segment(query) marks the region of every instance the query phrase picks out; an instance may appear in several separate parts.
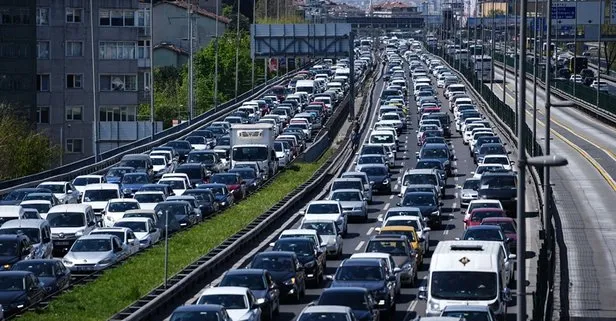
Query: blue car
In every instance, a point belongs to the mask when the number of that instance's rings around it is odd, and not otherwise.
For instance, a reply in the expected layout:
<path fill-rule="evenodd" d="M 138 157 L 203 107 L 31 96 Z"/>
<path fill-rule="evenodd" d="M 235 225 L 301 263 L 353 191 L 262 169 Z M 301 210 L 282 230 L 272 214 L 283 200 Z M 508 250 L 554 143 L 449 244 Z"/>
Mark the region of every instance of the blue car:
<path fill-rule="evenodd" d="M 219 206 L 219 209 L 223 209 L 228 207 L 234 204 L 235 199 L 232 192 L 230 192 L 225 184 L 213 183 L 207 184 L 201 184 L 197 186 L 197 189 L 207 189 L 211 190 L 214 195 L 215 199 Z"/>
<path fill-rule="evenodd" d="M 436 159 L 440 161 L 443 165 L 446 174 L 449 175 L 451 174 L 451 165 L 450 161 L 453 156 L 450 151 L 448 144 L 429 143 L 431 144 L 425 144 L 421 149 L 416 155 L 418 160 L 427 159 Z"/>
<path fill-rule="evenodd" d="M 35 259 L 33 260 L 25 260 L 15 263 L 11 268 L 12 271 L 27 271 L 31 272 L 36 276 L 37 276 L 42 283 L 45 290 L 49 295 L 65 289 L 69 287 L 71 278 L 71 271 L 67 268 L 64 265 L 60 259 Z"/>
<path fill-rule="evenodd" d="M 104 177 L 105 181 L 108 183 L 120 184 L 122 178 L 125 174 L 134 172 L 136 170 L 132 167 L 119 166 L 117 167 L 113 167 L 108 170 Z"/>
<path fill-rule="evenodd" d="M 144 172 L 135 172 L 131 173 L 127 173 L 123 175 L 120 184 L 122 190 L 124 194 L 128 196 L 133 194 L 141 189 L 145 185 L 151 183 L 150 178 L 148 174 Z"/>

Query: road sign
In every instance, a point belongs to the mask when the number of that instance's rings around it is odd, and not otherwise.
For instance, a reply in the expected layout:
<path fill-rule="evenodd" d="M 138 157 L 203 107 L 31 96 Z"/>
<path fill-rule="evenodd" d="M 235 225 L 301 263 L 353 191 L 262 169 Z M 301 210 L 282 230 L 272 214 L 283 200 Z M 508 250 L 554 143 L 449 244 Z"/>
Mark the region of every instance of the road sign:
<path fill-rule="evenodd" d="M 552 19 L 554 20 L 575 19 L 576 15 L 576 7 L 574 6 L 553 6 L 552 9 Z"/>

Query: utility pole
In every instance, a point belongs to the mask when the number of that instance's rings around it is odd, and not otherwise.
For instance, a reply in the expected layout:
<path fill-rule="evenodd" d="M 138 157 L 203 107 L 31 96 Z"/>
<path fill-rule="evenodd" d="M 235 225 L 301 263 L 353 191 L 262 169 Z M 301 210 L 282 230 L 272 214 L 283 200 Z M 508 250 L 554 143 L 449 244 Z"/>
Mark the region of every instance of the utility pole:
<path fill-rule="evenodd" d="M 252 59 L 251 70 L 251 92 L 253 92 L 254 94 L 255 82 L 255 58 L 253 55 Z M 256 13 L 257 15 L 256 8 L 256 0 L 253 0 L 253 24 L 255 24 L 257 23 L 256 18 Z"/>
<path fill-rule="evenodd" d="M 599 25 L 598 32 L 598 49 L 597 53 L 598 57 L 597 70 L 597 76 L 596 97 L 596 105 L 598 109 L 600 106 L 600 91 L 601 85 L 600 87 L 601 77 L 601 40 L 602 24 L 603 20 L 602 13 L 602 8 L 600 4 L 599 12 L 598 27 Z"/>
<path fill-rule="evenodd" d="M 193 69 L 193 32 L 192 9 L 192 3 L 189 3 L 187 8 L 188 30 L 189 52 L 189 91 L 188 95 L 189 113 L 189 123 L 192 123 L 192 119 L 194 118 L 194 112 L 193 108 L 194 102 L 194 93 L 193 89 L 194 85 L 193 83 L 194 79 Z"/>
<path fill-rule="evenodd" d="M 518 91 L 519 77 L 518 70 L 520 62 L 519 61 L 523 54 L 526 54 L 518 51 L 518 46 L 519 39 L 517 39 L 518 41 L 514 41 L 515 48 L 514 51 L 515 52 L 514 57 L 514 82 L 515 86 L 514 93 L 515 91 L 514 97 L 514 101 L 516 106 L 518 105 Z M 519 38 L 520 33 L 518 29 L 518 0 L 514 0 L 514 8 L 515 28 L 514 35 Z M 515 121 L 518 119 L 517 114 L 520 111 L 516 108 L 514 110 L 516 114 Z M 514 122 L 515 125 L 514 128 L 518 129 L 517 123 Z M 526 15 L 526 11 L 521 14 Z"/>
<path fill-rule="evenodd" d="M 546 49 L 545 56 L 546 60 L 545 81 L 545 127 L 545 144 L 543 152 L 544 156 L 550 156 L 551 120 L 551 84 L 550 80 L 551 72 L 551 45 L 552 23 L 551 9 L 553 0 L 547 0 L 545 11 L 546 27 Z M 550 205 L 551 193 L 550 172 L 551 168 L 547 167 L 543 169 L 544 176 L 543 185 L 543 200 L 544 225 L 546 229 L 546 244 L 552 244 L 553 239 L 551 226 L 552 216 Z M 550 259 L 548 259 L 548 271 L 551 271 L 552 268 Z M 549 256 L 554 255 L 553 254 L 548 245 Z"/>
<path fill-rule="evenodd" d="M 239 57 L 240 35 L 240 8 L 241 0 L 237 0 L 237 12 L 236 33 L 236 45 L 235 78 L 235 100 L 237 100 L 239 87 Z"/>
<path fill-rule="evenodd" d="M 538 13 L 537 7 L 538 5 L 538 0 L 534 0 L 534 13 L 533 50 L 533 84 L 535 84 L 533 87 L 533 115 L 532 136 L 532 140 L 533 144 L 532 149 L 532 156 L 536 156 L 537 152 L 535 148 L 536 144 L 537 104 L 537 67 L 539 63 L 540 59 L 538 61 L 537 53 L 537 49 Z M 541 27 L 543 29 L 543 23 Z"/>
<path fill-rule="evenodd" d="M 510 3 L 506 2 L 505 17 L 505 26 L 504 45 L 502 49 L 503 60 L 503 64 L 506 68 L 503 68 L 503 103 L 507 104 L 506 103 L 506 87 L 507 81 L 506 83 L 507 75 L 507 49 L 509 33 L 508 17 L 509 15 L 509 4 Z"/>
<path fill-rule="evenodd" d="M 492 0 L 492 15 L 491 46 L 491 64 L 490 85 L 490 91 L 494 93 L 494 81 L 493 77 L 494 71 L 494 62 L 495 40 L 495 15 L 496 17 L 495 10 L 495 4 L 494 0 Z"/>
<path fill-rule="evenodd" d="M 153 1 L 155 0 L 150 0 L 149 24 L 148 29 L 149 27 L 150 39 L 150 46 L 149 50 L 150 62 L 149 85 L 150 111 L 151 133 L 151 139 L 153 142 L 155 133 L 154 102 L 154 87 L 153 52 L 154 41 L 153 34 Z"/>
<path fill-rule="evenodd" d="M 220 1 L 216 1 L 216 8 L 215 29 L 216 34 L 215 39 L 215 63 L 214 86 L 214 108 L 217 112 L 218 104 L 218 93 L 219 71 L 218 65 L 219 47 L 219 11 Z"/>
<path fill-rule="evenodd" d="M 95 58 L 94 25 L 93 0 L 90 0 L 89 4 L 90 14 L 90 31 L 91 53 L 92 84 L 93 122 L 93 135 L 92 144 L 94 159 L 95 163 L 99 161 L 98 130 L 99 132 L 99 119 L 97 101 L 97 86 L 96 79 L 98 78 L 95 67 L 96 63 Z M 63 141 L 63 149 L 65 144 Z"/>

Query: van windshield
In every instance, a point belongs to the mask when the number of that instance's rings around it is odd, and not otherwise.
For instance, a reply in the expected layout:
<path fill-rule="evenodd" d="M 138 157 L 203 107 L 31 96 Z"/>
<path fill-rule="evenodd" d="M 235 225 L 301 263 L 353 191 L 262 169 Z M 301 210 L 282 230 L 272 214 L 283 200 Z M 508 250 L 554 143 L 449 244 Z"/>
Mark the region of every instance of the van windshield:
<path fill-rule="evenodd" d="M 39 243 L 40 241 L 39 233 L 39 229 L 33 228 L 2 228 L 4 229 L 0 229 L 0 234 L 8 235 L 12 235 L 23 234 L 27 236 L 29 236 L 28 237 L 32 243 Z"/>
<path fill-rule="evenodd" d="M 411 174 L 409 175 L 405 175 L 403 179 L 403 186 L 413 185 L 420 184 L 424 184 L 437 185 L 438 183 L 435 175 L 431 174 Z"/>
<path fill-rule="evenodd" d="M 374 134 L 370 136 L 370 143 L 379 144 L 387 144 L 394 143 L 394 139 L 393 135 L 379 134 Z"/>
<path fill-rule="evenodd" d="M 498 286 L 497 274 L 492 272 L 474 272 L 449 271 L 445 272 L 433 272 L 431 276 L 431 296 L 437 299 L 452 300 L 491 300 L 496 298 Z"/>
<path fill-rule="evenodd" d="M 80 227 L 85 226 L 85 213 L 76 213 L 64 212 L 62 213 L 52 213 L 48 214 L 47 218 L 46 218 L 52 228 L 55 227 Z"/>
<path fill-rule="evenodd" d="M 101 190 L 98 189 L 94 190 L 86 190 L 84 193 L 84 201 L 87 202 L 105 202 L 111 199 L 115 198 L 119 198 L 119 195 L 118 190 L 112 189 L 103 189 Z"/>

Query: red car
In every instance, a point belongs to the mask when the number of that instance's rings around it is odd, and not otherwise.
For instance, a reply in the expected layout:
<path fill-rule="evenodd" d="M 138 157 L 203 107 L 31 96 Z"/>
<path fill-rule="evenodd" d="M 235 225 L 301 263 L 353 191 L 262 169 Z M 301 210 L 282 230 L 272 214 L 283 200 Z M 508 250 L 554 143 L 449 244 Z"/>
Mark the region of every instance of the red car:
<path fill-rule="evenodd" d="M 481 225 L 497 225 L 501 227 L 501 229 L 507 238 L 511 239 L 510 246 L 511 252 L 515 254 L 517 241 L 517 225 L 515 219 L 508 217 L 488 217 L 481 220 Z"/>
<path fill-rule="evenodd" d="M 433 113 L 440 112 L 441 110 L 441 108 L 435 107 L 432 107 L 428 108 L 423 108 L 421 112 L 422 114 L 429 113 Z"/>
<path fill-rule="evenodd" d="M 481 225 L 482 221 L 487 218 L 505 218 L 506 216 L 505 211 L 500 209 L 492 208 L 477 208 L 468 213 L 467 213 L 464 219 L 464 227 L 465 229 L 472 226 L 476 226 Z"/>
<path fill-rule="evenodd" d="M 246 184 L 238 173 L 218 173 L 210 176 L 210 183 L 214 183 L 225 184 L 227 188 L 233 195 L 235 200 L 239 200 L 245 198 L 246 194 Z"/>

